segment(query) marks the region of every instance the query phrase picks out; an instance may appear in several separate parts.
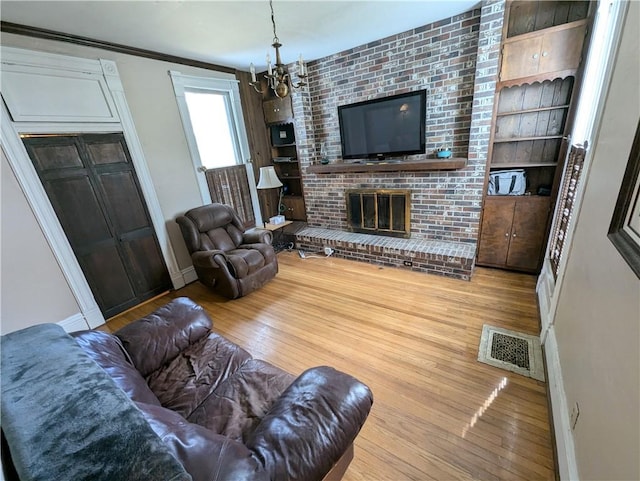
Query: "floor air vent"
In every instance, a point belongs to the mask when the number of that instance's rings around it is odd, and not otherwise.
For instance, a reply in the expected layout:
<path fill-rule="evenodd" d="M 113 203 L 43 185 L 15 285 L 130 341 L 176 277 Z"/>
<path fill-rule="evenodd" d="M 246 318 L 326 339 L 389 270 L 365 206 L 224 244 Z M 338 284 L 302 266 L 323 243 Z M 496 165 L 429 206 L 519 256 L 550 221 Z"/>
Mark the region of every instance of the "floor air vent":
<path fill-rule="evenodd" d="M 520 333 L 484 324 L 478 356 L 478 361 L 503 369 L 542 381 L 545 381 L 540 341 L 538 337 Z"/>

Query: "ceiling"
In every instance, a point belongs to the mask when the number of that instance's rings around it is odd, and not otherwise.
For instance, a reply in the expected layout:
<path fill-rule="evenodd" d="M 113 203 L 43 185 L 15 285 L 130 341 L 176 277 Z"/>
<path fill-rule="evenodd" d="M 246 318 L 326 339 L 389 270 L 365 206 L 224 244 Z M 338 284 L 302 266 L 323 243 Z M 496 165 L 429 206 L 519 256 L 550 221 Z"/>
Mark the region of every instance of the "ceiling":
<path fill-rule="evenodd" d="M 4 21 L 47 29 L 135 47 L 244 70 L 253 62 L 258 70 L 266 69 L 266 55 L 270 50 L 273 37 L 268 0 L 202 1 L 189 0 L 171 1 L 104 1 L 100 0 L 78 1 L 1 1 L 0 17 Z M 388 0 L 370 1 L 275 0 L 273 5 L 278 36 L 282 44 L 281 53 L 285 63 L 296 61 L 301 53 L 306 61 L 317 59 L 360 45 L 468 11 L 478 4 L 480 0 L 426 0 L 398 1 Z"/>

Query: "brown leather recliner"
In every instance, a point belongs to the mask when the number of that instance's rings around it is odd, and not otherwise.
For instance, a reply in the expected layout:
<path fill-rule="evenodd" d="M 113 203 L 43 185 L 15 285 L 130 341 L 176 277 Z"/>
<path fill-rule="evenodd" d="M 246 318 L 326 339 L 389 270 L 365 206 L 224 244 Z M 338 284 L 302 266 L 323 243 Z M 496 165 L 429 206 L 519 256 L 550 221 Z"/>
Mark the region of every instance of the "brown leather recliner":
<path fill-rule="evenodd" d="M 262 229 L 244 231 L 242 221 L 229 205 L 214 203 L 192 209 L 176 219 L 180 227 L 198 277 L 201 282 L 227 298 L 234 299 L 245 295 L 261 287 L 275 276 L 278 271 L 277 257 L 272 245 L 272 232 Z"/>

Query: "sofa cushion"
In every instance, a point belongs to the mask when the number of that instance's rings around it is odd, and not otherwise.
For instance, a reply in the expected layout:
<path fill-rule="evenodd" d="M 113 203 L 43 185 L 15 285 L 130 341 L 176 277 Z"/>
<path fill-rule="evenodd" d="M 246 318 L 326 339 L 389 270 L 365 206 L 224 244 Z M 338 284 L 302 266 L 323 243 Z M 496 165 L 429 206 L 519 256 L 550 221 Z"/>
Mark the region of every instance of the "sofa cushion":
<path fill-rule="evenodd" d="M 265 265 L 265 258 L 260 251 L 253 249 L 235 249 L 227 252 L 227 259 L 232 265 L 237 278 L 243 278 L 250 274 L 254 273 Z"/>
<path fill-rule="evenodd" d="M 151 374 L 147 378 L 148 385 L 158 398 L 163 406 L 176 411 L 187 418 L 199 404 L 223 381 L 239 369 L 244 362 L 251 358 L 250 354 L 235 344 L 215 333 L 209 333 L 209 335 L 190 345 L 169 363 Z"/>
<path fill-rule="evenodd" d="M 1 351 L 2 358 L 1 397 L 2 430 L 6 437 L 12 459 L 21 481 L 40 480 L 77 480 L 110 481 L 116 480 L 185 481 L 192 479 L 153 431 L 144 417 L 122 390 L 117 387 L 112 379 L 60 326 L 53 324 L 41 324 L 2 336 Z"/>
<path fill-rule="evenodd" d="M 211 320 L 202 307 L 185 297 L 174 300 L 145 317 L 126 326 L 114 333 L 122 342 L 124 347 L 131 357 L 134 365 L 143 376 L 147 376 L 172 360 L 183 350 L 208 334 L 212 325 Z"/>
<path fill-rule="evenodd" d="M 295 380 L 294 376 L 264 361 L 253 359 L 249 359 L 237 370 L 220 383 L 212 393 L 193 411 L 188 420 L 237 441 L 242 441 L 247 438 L 286 388 Z"/>
<path fill-rule="evenodd" d="M 128 354 L 117 337 L 111 334 L 99 331 L 79 331 L 71 334 L 83 350 L 103 369 L 109 374 L 116 384 L 122 390 L 134 401 L 151 404 L 160 405 L 160 402 L 151 390 L 142 376 L 135 368 Z"/>
<path fill-rule="evenodd" d="M 225 228 L 221 227 L 217 227 L 217 228 L 207 231 L 207 233 L 202 235 L 201 249 L 205 250 L 218 250 L 227 251 L 235 248 L 236 244 Z"/>
<path fill-rule="evenodd" d="M 251 244 L 241 244 L 237 249 L 244 249 L 255 250 L 261 253 L 264 258 L 265 263 L 269 263 L 272 259 L 276 257 L 276 253 L 271 244 L 253 243 Z"/>
<path fill-rule="evenodd" d="M 177 413 L 161 406 L 136 403 L 154 431 L 168 447 L 174 455 L 191 475 L 194 481 L 238 481 L 242 480 L 261 481 L 269 481 L 268 476 L 253 454 L 244 445 L 217 434 L 201 426 L 187 421 Z"/>

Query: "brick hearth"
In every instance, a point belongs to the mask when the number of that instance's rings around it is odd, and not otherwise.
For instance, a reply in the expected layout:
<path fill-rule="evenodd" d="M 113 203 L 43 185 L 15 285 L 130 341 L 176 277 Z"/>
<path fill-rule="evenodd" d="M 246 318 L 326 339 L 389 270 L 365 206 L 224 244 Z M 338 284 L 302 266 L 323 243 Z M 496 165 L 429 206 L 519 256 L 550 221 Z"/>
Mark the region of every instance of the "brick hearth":
<path fill-rule="evenodd" d="M 301 249 L 312 251 L 321 251 L 325 247 L 332 247 L 335 256 L 354 260 L 365 261 L 386 266 L 409 268 L 416 271 L 442 275 L 464 280 L 468 280 L 473 267 L 475 254 L 475 246 L 464 243 L 445 242 L 421 239 L 405 239 L 376 235 L 355 233 L 326 229 L 307 227 L 296 233 L 296 246 Z"/>

